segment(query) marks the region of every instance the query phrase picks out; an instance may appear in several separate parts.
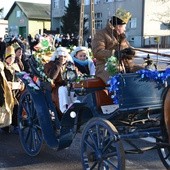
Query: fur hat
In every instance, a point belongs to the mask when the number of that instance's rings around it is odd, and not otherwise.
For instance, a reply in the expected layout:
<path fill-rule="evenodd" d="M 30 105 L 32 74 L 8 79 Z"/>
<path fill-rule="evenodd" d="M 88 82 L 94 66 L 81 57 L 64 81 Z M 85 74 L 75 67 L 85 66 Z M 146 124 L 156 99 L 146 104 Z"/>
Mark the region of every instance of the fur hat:
<path fill-rule="evenodd" d="M 5 55 L 5 59 L 6 59 L 12 55 L 16 56 L 15 55 L 15 51 L 13 46 L 7 46 L 6 48 Z"/>
<path fill-rule="evenodd" d="M 111 18 L 110 22 L 113 26 L 116 25 L 122 25 L 127 24 L 132 15 L 130 14 L 131 13 L 123 9 L 118 8 L 115 15 Z"/>
<path fill-rule="evenodd" d="M 16 42 L 13 44 L 12 45 L 14 48 L 15 52 L 20 49 L 21 49 L 20 45 Z"/>

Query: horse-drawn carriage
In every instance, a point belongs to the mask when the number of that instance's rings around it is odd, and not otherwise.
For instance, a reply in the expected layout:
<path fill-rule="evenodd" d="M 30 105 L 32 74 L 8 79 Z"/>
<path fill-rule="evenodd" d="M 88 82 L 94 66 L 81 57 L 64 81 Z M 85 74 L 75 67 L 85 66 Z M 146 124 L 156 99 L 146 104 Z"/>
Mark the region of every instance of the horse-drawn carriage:
<path fill-rule="evenodd" d="M 138 148 L 130 139 L 138 139 L 148 137 L 154 137 L 156 140 L 148 150 L 153 149 L 157 149 L 161 160 L 167 169 L 170 165 L 169 158 L 169 146 L 168 135 L 166 131 L 166 127 L 164 121 L 164 102 L 169 88 L 170 80 L 167 71 L 158 72 L 159 76 L 150 76 L 150 72 L 143 72 L 123 74 L 118 74 L 111 79 L 110 87 L 107 87 L 99 78 L 88 78 L 74 84 L 71 80 L 75 80 L 74 73 L 68 69 L 67 76 L 69 89 L 73 90 L 80 98 L 81 102 L 72 104 L 62 116 L 58 114 L 56 107 L 52 101 L 51 92 L 51 83 L 42 78 L 40 74 L 36 70 L 37 65 L 35 61 L 31 59 L 31 63 L 34 75 L 40 78 L 37 84 L 32 77 L 22 72 L 17 75 L 25 83 L 26 89 L 20 98 L 18 116 L 19 134 L 22 145 L 27 154 L 35 157 L 40 151 L 44 140 L 48 146 L 59 150 L 70 146 L 76 134 L 82 130 L 81 149 L 81 156 L 83 169 L 125 169 L 125 153 L 141 153 L 142 149 Z M 129 150 L 125 150 L 121 141 L 125 141 L 135 148 Z M 108 92 L 110 88 L 111 96 Z"/>

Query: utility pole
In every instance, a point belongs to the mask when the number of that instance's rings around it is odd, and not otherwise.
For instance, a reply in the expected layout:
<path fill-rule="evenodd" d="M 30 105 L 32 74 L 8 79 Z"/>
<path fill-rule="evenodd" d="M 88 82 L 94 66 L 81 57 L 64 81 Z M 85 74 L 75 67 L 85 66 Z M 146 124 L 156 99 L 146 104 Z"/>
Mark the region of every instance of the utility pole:
<path fill-rule="evenodd" d="M 82 46 L 83 42 L 83 33 L 84 19 L 84 0 L 81 0 L 80 16 L 79 27 L 79 38 L 78 42 L 79 46 Z"/>
<path fill-rule="evenodd" d="M 82 46 L 83 42 L 83 36 L 84 20 L 84 0 L 81 0 L 80 16 L 79 27 L 79 42 L 78 40 L 79 46 Z M 95 32 L 95 18 L 94 14 L 95 16 L 94 11 L 94 0 L 90 0 L 90 9 L 91 21 L 91 25 L 90 23 L 91 27 L 91 35 L 92 39 L 93 39 Z"/>
<path fill-rule="evenodd" d="M 94 38 L 95 30 L 95 18 L 94 5 L 94 0 L 92 0 L 90 1 L 91 11 L 91 34 L 92 40 Z"/>

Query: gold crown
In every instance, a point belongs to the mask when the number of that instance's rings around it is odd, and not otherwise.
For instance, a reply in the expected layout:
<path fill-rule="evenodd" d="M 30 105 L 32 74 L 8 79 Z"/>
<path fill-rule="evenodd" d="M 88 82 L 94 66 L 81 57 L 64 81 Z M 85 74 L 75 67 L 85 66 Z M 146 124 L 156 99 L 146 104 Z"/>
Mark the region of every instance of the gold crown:
<path fill-rule="evenodd" d="M 16 56 L 15 55 L 14 47 L 12 46 L 8 46 L 7 48 L 6 46 L 5 58 L 7 58 L 12 55 Z"/>
<path fill-rule="evenodd" d="M 130 12 L 126 11 L 127 10 L 120 8 L 122 9 L 118 8 L 116 12 L 115 16 L 120 19 L 126 24 L 127 24 L 132 15 L 131 14 Z"/>
<path fill-rule="evenodd" d="M 13 44 L 11 45 L 13 46 L 15 51 L 18 49 L 21 49 L 20 45 L 16 42 Z"/>

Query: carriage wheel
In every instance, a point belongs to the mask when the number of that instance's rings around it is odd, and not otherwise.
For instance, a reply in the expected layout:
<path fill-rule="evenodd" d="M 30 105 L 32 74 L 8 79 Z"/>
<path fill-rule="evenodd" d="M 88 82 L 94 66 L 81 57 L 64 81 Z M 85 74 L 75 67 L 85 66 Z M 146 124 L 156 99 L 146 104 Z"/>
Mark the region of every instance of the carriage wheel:
<path fill-rule="evenodd" d="M 40 128 L 38 119 L 37 115 L 35 107 L 34 109 L 34 104 L 29 93 L 26 90 L 21 97 L 19 105 L 18 116 L 19 134 L 21 143 L 24 149 L 28 155 L 33 156 L 37 155 L 40 151 L 43 143 L 43 139 L 41 127 Z"/>
<path fill-rule="evenodd" d="M 83 131 L 81 142 L 81 157 L 82 161 L 83 169 L 91 169 L 104 170 L 102 169 L 109 170 L 113 170 L 113 169 L 117 170 L 121 170 L 125 169 L 125 155 L 123 147 L 121 142 L 117 137 L 118 133 L 116 129 L 113 125 L 112 123 L 107 120 L 100 118 L 92 118 L 86 125 Z"/>
<path fill-rule="evenodd" d="M 170 168 L 170 148 L 168 145 L 167 147 L 165 146 L 161 147 L 158 147 L 158 150 L 157 148 L 159 156 L 164 166 L 168 169 Z M 163 137 L 160 139 L 156 139 L 156 142 L 164 143 L 168 144 L 168 136 L 166 130 L 166 128 L 161 127 L 163 128 L 162 132 L 163 130 Z"/>

